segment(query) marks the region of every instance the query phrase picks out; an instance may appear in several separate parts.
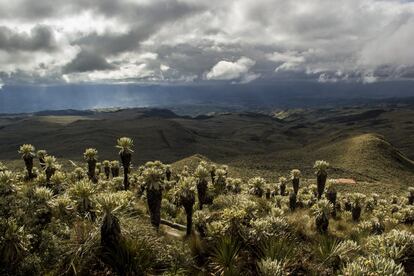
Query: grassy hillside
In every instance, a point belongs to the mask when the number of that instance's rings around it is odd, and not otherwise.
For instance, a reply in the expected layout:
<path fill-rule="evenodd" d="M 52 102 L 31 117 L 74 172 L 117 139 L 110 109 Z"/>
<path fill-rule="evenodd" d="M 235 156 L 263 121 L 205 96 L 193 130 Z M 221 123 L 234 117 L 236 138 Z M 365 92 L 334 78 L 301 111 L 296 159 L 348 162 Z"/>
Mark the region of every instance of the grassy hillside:
<path fill-rule="evenodd" d="M 339 141 L 318 149 L 317 156 L 324 156 L 340 168 L 347 169 L 376 180 L 386 179 L 390 180 L 395 179 L 403 179 L 412 175 L 414 168 L 414 163 L 406 157 L 381 136 L 370 133 L 357 136 Z"/>

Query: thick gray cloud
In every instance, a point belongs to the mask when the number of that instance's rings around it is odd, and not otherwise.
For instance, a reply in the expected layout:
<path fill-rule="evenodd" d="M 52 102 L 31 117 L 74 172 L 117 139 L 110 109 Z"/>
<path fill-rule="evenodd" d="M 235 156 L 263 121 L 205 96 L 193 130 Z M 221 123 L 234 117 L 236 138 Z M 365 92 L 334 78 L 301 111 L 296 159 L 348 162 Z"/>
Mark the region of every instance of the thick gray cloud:
<path fill-rule="evenodd" d="M 195 5 L 183 3 L 176 0 L 164 0 L 162 1 L 154 1 L 144 5 L 133 5 L 130 3 L 121 4 L 115 1 L 103 1 L 96 4 L 95 9 L 110 17 L 115 17 L 127 22 L 129 29 L 125 32 L 106 32 L 99 34 L 95 32 L 84 35 L 74 41 L 73 43 L 82 47 L 95 50 L 107 55 L 111 55 L 134 50 L 138 48 L 141 42 L 146 40 L 166 24 L 172 24 L 186 16 L 197 12 L 202 9 Z"/>
<path fill-rule="evenodd" d="M 41 25 L 37 25 L 33 27 L 29 33 L 21 32 L 17 32 L 5 26 L 0 26 L 0 50 L 11 52 L 16 51 L 50 51 L 56 49 L 56 42 L 54 36 L 53 31 L 50 27 Z"/>
<path fill-rule="evenodd" d="M 410 1 L 386 0 L 346 0 L 342 1 L 320 0 L 287 1 L 283 0 L 211 0 L 207 2 L 196 0 L 124 0 L 120 1 L 104 0 L 57 0 L 51 5 L 49 0 L 17 0 L 10 3 L 0 1 L 0 74 L 4 83 L 13 82 L 49 83 L 58 82 L 135 82 L 139 83 L 202 82 L 244 83 L 251 82 L 267 82 L 290 79 L 304 79 L 322 82 L 372 82 L 382 80 L 413 79 L 414 55 L 411 48 L 414 43 L 414 3 Z"/>
<path fill-rule="evenodd" d="M 72 61 L 63 67 L 63 71 L 65 74 L 69 73 L 84 72 L 115 69 L 116 67 L 113 65 L 108 63 L 106 59 L 94 52 L 82 51 L 77 54 L 77 55 Z"/>
<path fill-rule="evenodd" d="M 73 42 L 74 45 L 77 45 L 84 49 L 92 50 L 107 55 L 113 55 L 124 52 L 134 50 L 138 48 L 140 42 L 148 38 L 152 33 L 152 28 L 150 27 L 146 28 L 144 27 L 141 29 L 132 30 L 125 33 L 109 33 L 109 32 L 102 34 L 92 33 L 81 37 Z"/>

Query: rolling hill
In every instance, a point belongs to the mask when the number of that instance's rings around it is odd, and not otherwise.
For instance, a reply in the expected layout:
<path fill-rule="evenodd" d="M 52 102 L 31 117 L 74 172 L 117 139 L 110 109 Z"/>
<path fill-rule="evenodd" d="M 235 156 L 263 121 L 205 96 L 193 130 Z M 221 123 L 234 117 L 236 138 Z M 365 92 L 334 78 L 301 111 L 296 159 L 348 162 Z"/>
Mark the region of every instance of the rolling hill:
<path fill-rule="evenodd" d="M 324 157 L 341 168 L 350 170 L 357 173 L 373 178 L 373 180 L 379 180 L 382 178 L 396 178 L 408 176 L 414 172 L 414 163 L 406 157 L 381 136 L 370 133 L 356 136 L 329 145 L 318 150 L 318 155 Z"/>
<path fill-rule="evenodd" d="M 242 177 L 260 174 L 275 182 L 278 175 L 285 174 L 292 168 L 300 168 L 306 177 L 313 178 L 313 160 L 324 159 L 332 164 L 331 174 L 336 177 L 350 177 L 359 181 L 374 182 L 393 182 L 407 185 L 414 180 L 414 165 L 410 159 L 414 159 L 414 121 L 414 106 L 395 107 L 391 106 L 371 107 L 317 109 L 304 109 L 278 110 L 268 113 L 239 112 L 235 113 L 219 113 L 195 117 L 179 116 L 169 110 L 140 108 L 135 109 L 95 111 L 45 112 L 36 114 L 8 115 L 0 116 L 0 160 L 18 160 L 17 150 L 20 144 L 29 143 L 35 145 L 37 149 L 47 149 L 49 153 L 63 160 L 81 161 L 84 149 L 90 147 L 98 148 L 100 160 L 109 159 L 117 159 L 117 151 L 114 146 L 117 138 L 121 136 L 128 136 L 134 139 L 136 145 L 133 160 L 135 166 L 150 160 L 158 159 L 166 163 L 172 163 L 189 157 L 178 164 L 205 158 L 218 163 L 227 163 L 236 174 Z"/>

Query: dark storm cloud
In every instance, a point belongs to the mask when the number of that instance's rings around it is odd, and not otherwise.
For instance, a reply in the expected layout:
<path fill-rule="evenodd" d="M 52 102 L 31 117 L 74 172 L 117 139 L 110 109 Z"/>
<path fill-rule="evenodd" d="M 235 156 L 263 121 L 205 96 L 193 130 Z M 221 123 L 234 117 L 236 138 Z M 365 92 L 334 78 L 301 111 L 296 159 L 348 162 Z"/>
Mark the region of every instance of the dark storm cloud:
<path fill-rule="evenodd" d="M 202 5 L 196 1 L 164 0 L 142 1 L 124 1 L 102 0 L 73 0 L 69 1 L 63 0 L 55 0 L 52 2 L 49 0 L 17 0 L 12 2 L 8 2 L 4 1 L 0 3 L 0 17 L 4 19 L 17 20 L 24 22 L 32 22 L 46 19 L 80 15 L 82 12 L 91 12 L 96 15 L 101 15 L 109 18 L 113 18 L 133 24 L 137 22 L 149 22 L 156 23 L 174 20 L 178 20 L 184 15 L 191 14 L 206 8 Z"/>
<path fill-rule="evenodd" d="M 3 1 L 0 4 L 0 15 L 2 18 L 13 19 L 17 19 L 25 21 L 28 20 L 33 20 L 41 18 L 44 18 L 55 15 L 58 12 L 60 5 L 51 5 L 50 1 L 44 0 L 37 1 Z"/>
<path fill-rule="evenodd" d="M 128 2 L 105 0 L 94 0 L 90 6 L 94 10 L 109 17 L 116 17 L 126 21 L 130 21 L 131 23 L 138 22 L 145 22 L 149 25 L 156 24 L 163 22 L 180 20 L 183 16 L 196 13 L 205 9 L 202 6 L 196 2 L 192 3 L 186 3 L 185 1 L 171 0 L 143 1 L 140 5 L 139 2 Z"/>
<path fill-rule="evenodd" d="M 77 45 L 84 49 L 86 49 L 89 51 L 95 51 L 107 55 L 115 54 L 127 51 L 136 49 L 139 45 L 140 42 L 148 38 L 152 34 L 153 28 L 152 26 L 144 26 L 136 30 L 129 31 L 125 34 L 113 33 L 109 32 L 102 34 L 92 33 L 82 37 L 72 42 L 73 45 Z"/>
<path fill-rule="evenodd" d="M 124 33 L 120 33 L 106 32 L 102 34 L 92 33 L 82 36 L 72 42 L 74 45 L 78 45 L 85 49 L 92 51 L 96 51 L 106 55 L 115 54 L 133 50 L 139 47 L 140 42 L 144 41 L 167 24 L 173 24 L 184 17 L 195 13 L 201 11 L 201 8 L 195 5 L 185 4 L 175 0 L 165 0 L 161 1 L 155 1 L 143 6 L 138 6 L 130 4 L 123 6 L 116 6 L 113 1 L 105 1 L 96 7 L 101 13 L 111 16 L 122 15 L 121 20 L 131 22 L 129 26 L 130 30 Z"/>
<path fill-rule="evenodd" d="M 0 48 L 1 50 L 13 52 L 14 51 L 50 51 L 56 49 L 56 43 L 52 29 L 50 27 L 42 25 L 36 25 L 29 33 L 21 32 L 16 32 L 16 31 L 4 26 L 0 26 Z"/>
<path fill-rule="evenodd" d="M 85 51 L 80 51 L 77 55 L 71 62 L 64 66 L 62 71 L 66 74 L 69 73 L 83 72 L 96 71 L 115 69 L 116 67 L 107 62 L 107 60 L 103 57 L 98 55 L 97 53 Z"/>

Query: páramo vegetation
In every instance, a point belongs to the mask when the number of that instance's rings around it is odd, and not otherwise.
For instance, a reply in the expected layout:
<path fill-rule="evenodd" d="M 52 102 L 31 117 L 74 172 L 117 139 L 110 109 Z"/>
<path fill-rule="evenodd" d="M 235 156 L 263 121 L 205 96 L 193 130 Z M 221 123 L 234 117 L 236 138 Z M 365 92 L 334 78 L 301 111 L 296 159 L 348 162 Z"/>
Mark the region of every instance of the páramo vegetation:
<path fill-rule="evenodd" d="M 228 166 L 201 161 L 192 168 L 154 161 L 133 167 L 134 141 L 126 136 L 113 142 L 119 151 L 114 150 L 114 160 L 99 161 L 99 153 L 95 148 L 84 149 L 84 163 L 64 166 L 45 150 L 36 150 L 33 145 L 23 144 L 18 151 L 22 158 L 21 169 L 10 170 L 7 163 L 0 163 L 0 275 L 263 275 L 267 276 L 290 275 L 414 275 L 414 187 L 407 188 L 407 194 L 386 195 L 338 192 L 337 182 L 329 177 L 330 163 L 319 159 L 314 163 L 315 175 L 305 182 L 301 171 L 295 168 L 276 179 L 268 179 L 258 174 L 247 180 L 233 177 L 233 171 Z"/>

